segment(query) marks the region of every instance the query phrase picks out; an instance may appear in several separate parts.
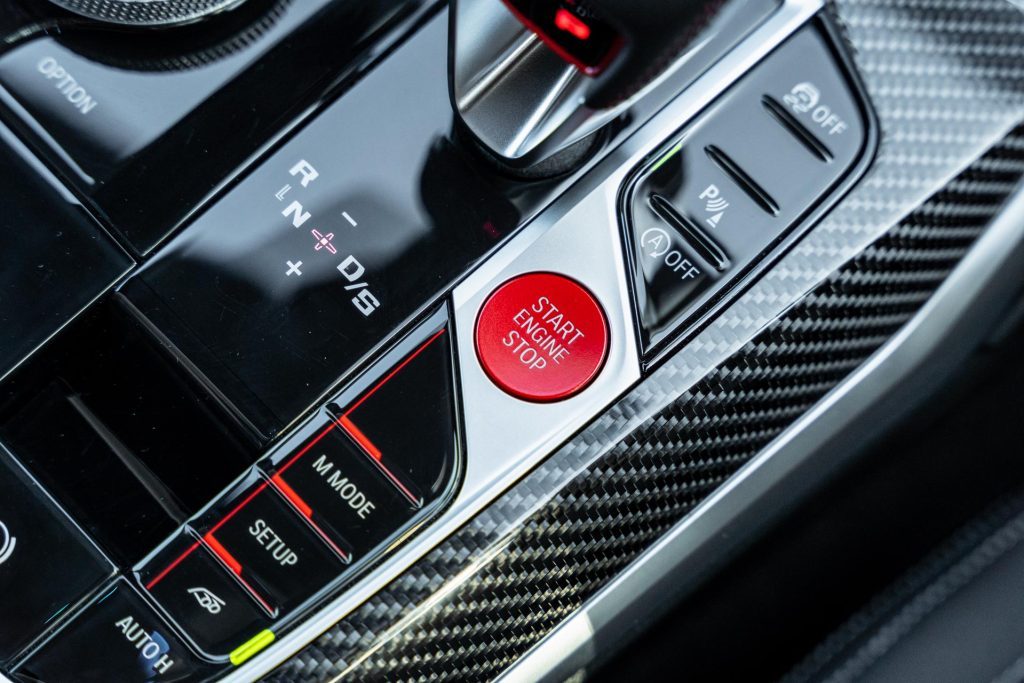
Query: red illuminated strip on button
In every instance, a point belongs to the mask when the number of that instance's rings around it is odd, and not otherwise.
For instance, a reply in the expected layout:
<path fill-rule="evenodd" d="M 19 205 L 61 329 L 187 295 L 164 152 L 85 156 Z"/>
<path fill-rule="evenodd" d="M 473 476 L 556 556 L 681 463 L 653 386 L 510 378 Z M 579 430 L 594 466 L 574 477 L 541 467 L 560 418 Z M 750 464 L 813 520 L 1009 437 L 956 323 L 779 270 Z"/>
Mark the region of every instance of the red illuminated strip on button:
<path fill-rule="evenodd" d="M 381 453 L 367 437 L 346 417 L 355 408 L 352 408 L 341 417 L 330 424 L 280 468 L 275 476 L 276 479 L 296 462 L 332 431 L 339 426 L 371 457 L 381 471 L 409 501 L 415 505 L 421 505 L 422 501 L 412 493 L 390 469 L 381 462 Z M 287 493 L 282 491 L 283 495 L 291 500 Z"/>
<path fill-rule="evenodd" d="M 208 534 L 203 539 L 207 548 L 219 558 L 223 564 L 235 574 L 237 579 L 253 599 L 257 601 L 270 616 L 274 616 L 276 612 L 255 590 L 252 586 L 241 577 L 242 565 L 214 538 Z M 194 543 L 144 586 L 150 591 L 158 584 L 204 543 L 198 541 Z"/>
<path fill-rule="evenodd" d="M 557 28 L 570 34 L 574 37 L 582 41 L 588 40 L 591 35 L 591 28 L 579 18 L 564 8 L 560 8 L 556 13 L 554 23 Z"/>
<path fill-rule="evenodd" d="M 198 541 L 189 546 L 189 548 L 158 574 L 145 586 L 147 590 L 151 590 L 155 586 L 201 545 Z"/>
<path fill-rule="evenodd" d="M 274 475 L 271 480 L 277 490 L 295 506 L 304 517 L 310 518 L 313 512 L 310 506 L 278 475 Z"/>
<path fill-rule="evenodd" d="M 350 559 L 349 554 L 342 550 L 312 518 L 313 510 L 280 476 L 280 474 L 275 474 L 271 479 L 272 486 L 280 493 L 305 517 L 307 522 L 325 543 L 326 543 L 347 563 Z"/>
<path fill-rule="evenodd" d="M 358 427 L 347 417 L 352 411 L 350 410 L 341 417 L 338 422 L 354 441 L 355 441 L 373 458 L 380 463 L 382 457 L 382 453 Z"/>
<path fill-rule="evenodd" d="M 437 340 L 446 332 L 446 329 L 441 329 L 419 347 L 375 385 L 365 394 L 352 405 L 344 414 L 346 416 L 352 413 L 385 385 L 414 360 L 424 352 Z"/>
<path fill-rule="evenodd" d="M 318 434 L 279 469 L 276 476 L 281 475 L 339 425 L 353 441 L 369 456 L 374 460 L 376 465 L 391 483 L 414 505 L 421 506 L 423 501 L 411 491 L 383 462 L 383 454 L 367 435 L 361 431 L 350 417 L 354 412 L 446 333 L 447 329 L 441 329 L 422 344 L 349 407 L 343 414 Z"/>
<path fill-rule="evenodd" d="M 204 536 L 204 540 L 213 553 L 218 556 L 231 571 L 237 575 L 241 575 L 242 571 L 242 566 L 231 554 L 210 532 Z"/>

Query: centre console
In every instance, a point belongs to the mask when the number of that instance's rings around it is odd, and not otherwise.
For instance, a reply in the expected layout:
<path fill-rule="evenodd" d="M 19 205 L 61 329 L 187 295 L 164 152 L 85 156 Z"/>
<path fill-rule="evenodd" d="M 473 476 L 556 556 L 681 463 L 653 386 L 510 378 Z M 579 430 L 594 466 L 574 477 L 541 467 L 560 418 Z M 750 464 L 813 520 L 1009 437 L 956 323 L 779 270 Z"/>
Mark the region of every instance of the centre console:
<path fill-rule="evenodd" d="M 493 95 L 515 91 L 524 65 L 562 57 L 530 17 L 547 17 L 569 47 L 592 29 L 614 50 L 616 22 L 599 25 L 575 3 L 455 3 L 250 0 L 211 7 L 208 16 L 174 19 L 175 28 L 131 28 L 66 2 L 23 26 L 0 54 L 0 160 L 8 183 L 0 235 L 13 264 L 0 275 L 0 377 L 0 620 L 0 670 L 17 680 L 163 681 L 250 678 L 284 660 L 473 516 L 654 369 L 790 249 L 865 172 L 877 142 L 874 119 L 833 21 L 815 0 L 733 0 L 699 26 L 668 75 L 612 104 L 604 87 L 583 116 L 557 110 L 558 127 L 530 126 L 530 154 L 503 160 L 481 128 L 495 112 Z M 454 33 L 496 12 L 519 26 L 502 70 L 475 64 L 490 82 L 458 78 Z"/>

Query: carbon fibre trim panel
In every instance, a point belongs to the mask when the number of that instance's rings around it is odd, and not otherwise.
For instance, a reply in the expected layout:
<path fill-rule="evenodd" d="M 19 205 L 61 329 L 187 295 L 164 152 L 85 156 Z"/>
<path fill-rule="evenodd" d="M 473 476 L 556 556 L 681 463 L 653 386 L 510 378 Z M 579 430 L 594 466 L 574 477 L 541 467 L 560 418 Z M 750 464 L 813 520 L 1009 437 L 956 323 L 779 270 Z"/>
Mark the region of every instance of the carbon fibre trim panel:
<path fill-rule="evenodd" d="M 1003 0 L 841 0 L 833 7 L 856 51 L 856 60 L 878 113 L 883 136 L 878 159 L 866 179 L 826 219 L 740 299 L 605 414 L 490 507 L 272 675 L 273 680 L 319 680 L 347 672 L 354 679 L 483 679 L 498 675 L 532 647 L 865 360 L 918 311 L 980 235 L 1024 174 L 1024 128 L 1011 131 L 1024 117 L 1024 16 Z"/>

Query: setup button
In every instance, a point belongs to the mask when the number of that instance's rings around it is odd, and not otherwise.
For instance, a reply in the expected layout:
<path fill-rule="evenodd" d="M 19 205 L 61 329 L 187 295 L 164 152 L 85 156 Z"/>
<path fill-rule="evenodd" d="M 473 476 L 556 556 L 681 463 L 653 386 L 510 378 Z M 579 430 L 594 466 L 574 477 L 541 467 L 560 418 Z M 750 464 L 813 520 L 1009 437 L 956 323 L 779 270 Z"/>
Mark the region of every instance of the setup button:
<path fill-rule="evenodd" d="M 550 402 L 566 399 L 582 391 L 597 377 L 607 357 L 609 341 L 608 324 L 603 310 L 591 292 L 578 282 L 562 275 L 541 272 L 522 275 L 506 282 L 493 292 L 481 308 L 475 331 L 476 348 L 481 365 L 491 380 L 507 393 L 527 401 Z"/>

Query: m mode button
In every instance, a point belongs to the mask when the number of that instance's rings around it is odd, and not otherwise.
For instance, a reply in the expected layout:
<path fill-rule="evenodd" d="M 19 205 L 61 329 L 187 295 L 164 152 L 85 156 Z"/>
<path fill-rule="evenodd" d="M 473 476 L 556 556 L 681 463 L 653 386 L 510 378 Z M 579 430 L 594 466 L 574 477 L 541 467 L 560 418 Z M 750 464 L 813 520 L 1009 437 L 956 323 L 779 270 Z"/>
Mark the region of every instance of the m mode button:
<path fill-rule="evenodd" d="M 271 477 L 272 484 L 286 492 L 286 496 L 309 511 L 310 517 L 342 547 L 351 550 L 355 560 L 363 556 L 394 533 L 416 514 L 418 507 L 402 493 L 343 430 L 336 427 L 320 434 L 302 453 Z"/>

